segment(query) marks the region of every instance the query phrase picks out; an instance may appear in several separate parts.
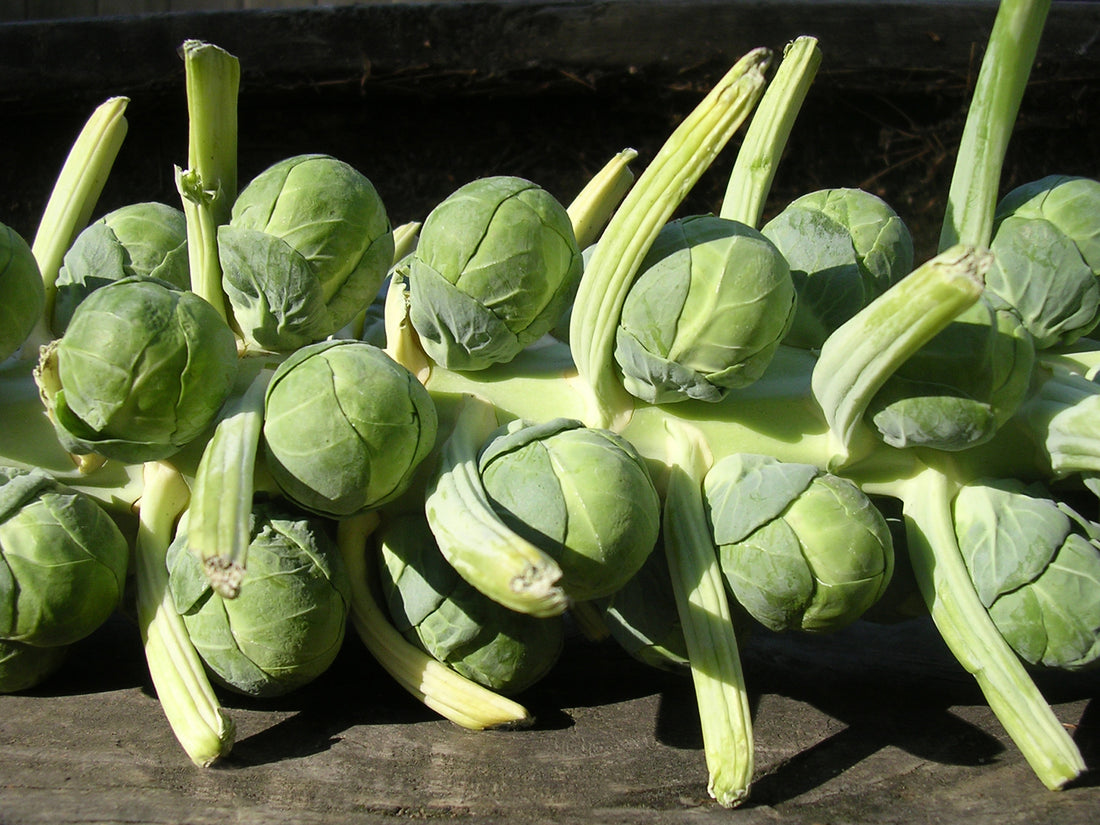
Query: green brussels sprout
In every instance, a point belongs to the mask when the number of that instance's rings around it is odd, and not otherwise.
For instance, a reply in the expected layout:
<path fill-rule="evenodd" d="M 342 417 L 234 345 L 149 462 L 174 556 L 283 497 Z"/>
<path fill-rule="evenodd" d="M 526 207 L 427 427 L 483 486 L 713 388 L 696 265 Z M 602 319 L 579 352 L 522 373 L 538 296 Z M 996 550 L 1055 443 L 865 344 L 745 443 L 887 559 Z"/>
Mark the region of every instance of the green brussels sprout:
<path fill-rule="evenodd" d="M 744 387 L 758 379 L 767 368 L 794 315 L 795 294 L 787 263 L 769 240 L 747 225 L 705 214 L 673 221 L 663 227 L 640 266 L 639 275 L 627 294 L 616 333 L 615 358 L 623 374 L 624 387 L 633 395 L 651 403 L 670 403 L 690 398 L 717 402 L 733 388 Z"/>
<path fill-rule="evenodd" d="M 45 351 L 40 366 L 40 378 L 58 437 L 65 449 L 76 454 L 94 453 L 128 463 L 168 458 L 210 426 L 231 391 L 237 373 L 238 360 L 235 335 L 213 307 L 195 294 L 151 278 L 124 278 L 96 289 L 77 308 L 64 334 Z"/>
<path fill-rule="evenodd" d="M 0 640 L 39 647 L 66 646 L 91 634 L 110 616 L 121 601 L 129 558 L 129 545 L 115 521 L 91 498 L 60 483 L 42 471 L 0 467 Z"/>
<path fill-rule="evenodd" d="M 230 222 L 218 229 L 219 256 L 223 272 L 223 286 L 237 324 L 247 343 L 272 351 L 290 351 L 335 334 L 373 301 L 393 261 L 394 238 L 384 205 L 371 181 L 351 166 L 331 156 L 299 155 L 274 164 L 251 181 L 234 202 Z"/>
<path fill-rule="evenodd" d="M 41 683 L 58 670 L 64 662 L 69 649 L 67 645 L 47 647 L 42 647 L 0 640 L 0 694 L 14 693 L 32 688 Z"/>
<path fill-rule="evenodd" d="M 301 348 L 280 363 L 266 389 L 263 436 L 266 465 L 282 491 L 297 504 L 319 514 L 340 518 L 380 506 L 405 492 L 418 466 L 433 448 L 439 422 L 433 400 L 421 383 L 407 370 L 374 345 L 350 339 L 334 339 Z"/>
<path fill-rule="evenodd" d="M 302 515 L 280 500 L 256 500 L 249 520 L 248 570 L 236 598 L 224 598 L 211 587 L 200 558 L 187 547 L 187 518 L 183 518 L 167 554 L 170 592 L 177 611 L 181 614 L 189 636 L 214 681 L 237 693 L 258 697 L 273 697 L 288 693 L 316 679 L 332 664 L 341 647 L 350 610 L 351 584 L 329 527 L 321 518 Z"/>
<path fill-rule="evenodd" d="M 989 441 L 1018 408 L 1028 393 L 1035 359 L 1033 341 L 1013 311 L 997 309 L 984 296 L 898 368 L 872 398 L 865 416 L 887 444 L 896 447 L 924 446 L 949 451 L 961 450 Z"/>
<path fill-rule="evenodd" d="M 872 497 L 872 503 L 882 513 L 890 530 L 893 546 L 894 567 L 889 583 L 877 601 L 861 616 L 862 620 L 884 625 L 894 624 L 928 616 L 929 610 L 921 592 L 907 547 L 907 529 L 901 500 L 891 497 Z"/>
<path fill-rule="evenodd" d="M 65 255 L 56 280 L 56 291 L 51 322 L 55 335 L 63 334 L 77 305 L 92 291 L 114 281 L 134 277 L 156 278 L 183 290 L 190 288 L 190 273 L 187 245 L 186 218 L 181 210 L 156 202 L 130 204 L 108 213 L 82 230 Z"/>
<path fill-rule="evenodd" d="M 17 232 L 0 223 L 0 361 L 4 361 L 19 349 L 30 334 L 45 308 L 45 292 L 41 274 L 36 260 L 26 241 Z"/>
<path fill-rule="evenodd" d="M 761 233 L 773 242 L 788 262 L 798 298 L 793 323 L 782 343 L 806 349 L 819 349 L 829 334 L 914 268 L 914 251 L 911 233 L 891 207 L 872 193 L 852 188 L 835 188 L 811 192 L 796 199 L 762 227 Z"/>
<path fill-rule="evenodd" d="M 562 570 L 561 586 L 572 600 L 585 601 L 608 596 L 626 583 L 641 567 L 655 545 L 659 534 L 660 502 L 646 464 L 631 444 L 611 431 L 587 427 L 573 419 L 557 418 L 539 424 L 513 422 L 491 439 L 482 450 L 477 463 L 490 504 L 508 527 L 553 558 Z"/>
<path fill-rule="evenodd" d="M 544 189 L 529 181 L 507 175 L 476 180 L 463 186 L 437 205 L 425 220 L 409 266 L 410 319 L 427 354 L 439 365 L 456 370 L 478 370 L 511 360 L 521 350 L 550 331 L 573 300 L 581 275 L 581 256 L 566 209 Z"/>
<path fill-rule="evenodd" d="M 1034 666 L 1075 670 L 1095 665 L 1100 657 L 1100 526 L 1091 523 L 1066 504 L 1055 501 L 1044 489 L 1014 479 L 986 480 L 962 488 L 952 505 L 958 544 L 978 595 L 1003 637 L 1024 661 Z"/>
<path fill-rule="evenodd" d="M 493 601 L 464 580 L 446 561 L 435 542 L 426 518 L 420 513 L 404 513 L 384 523 L 378 534 L 380 578 L 384 597 L 393 624 L 406 638 L 465 677 L 504 694 L 515 694 L 529 687 L 547 674 L 557 660 L 564 645 L 564 623 L 561 616 L 542 618 L 516 612 Z"/>
<path fill-rule="evenodd" d="M 1096 216 L 1100 211 L 1100 181 L 1079 177 L 1053 175 L 1017 188 L 1008 193 L 997 206 L 991 248 L 994 254 L 993 263 L 986 275 L 986 289 L 997 305 L 1010 307 L 1018 313 L 1039 349 L 1069 344 L 1092 331 L 1100 320 L 1100 236 Z"/>
<path fill-rule="evenodd" d="M 881 597 L 891 578 L 894 565 L 892 535 L 882 514 L 855 484 L 811 465 L 783 462 L 766 455 L 732 454 L 717 462 L 704 479 L 705 500 L 724 578 L 732 594 L 751 616 L 772 631 L 799 630 L 817 632 L 831 632 L 855 621 Z"/>
<path fill-rule="evenodd" d="M 598 601 L 609 634 L 626 652 L 642 663 L 658 669 L 681 673 L 689 672 L 690 662 L 679 612 L 664 550 L 658 546 L 647 558 L 638 572 L 610 596 Z"/>

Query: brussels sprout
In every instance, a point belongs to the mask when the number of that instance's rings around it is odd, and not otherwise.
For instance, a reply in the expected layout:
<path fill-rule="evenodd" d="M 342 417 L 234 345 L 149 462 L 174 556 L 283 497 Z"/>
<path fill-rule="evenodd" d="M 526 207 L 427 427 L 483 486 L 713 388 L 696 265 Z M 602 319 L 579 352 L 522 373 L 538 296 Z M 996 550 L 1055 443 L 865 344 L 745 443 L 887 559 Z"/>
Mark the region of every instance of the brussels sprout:
<path fill-rule="evenodd" d="M 956 537 L 977 592 L 1002 636 L 1025 662 L 1038 666 L 1072 670 L 1094 665 L 1100 658 L 1100 526 L 1092 524 L 1067 505 L 1055 501 L 1047 492 L 1014 479 L 985 481 L 964 487 L 955 498 L 953 509 Z"/>
<path fill-rule="evenodd" d="M 659 546 L 646 560 L 638 572 L 613 594 L 600 602 L 603 618 L 610 634 L 632 657 L 645 664 L 663 670 L 684 673 L 689 672 L 690 662 L 674 591 L 664 551 Z"/>
<path fill-rule="evenodd" d="M 894 567 L 888 584 L 879 598 L 861 617 L 865 621 L 881 624 L 894 624 L 929 615 L 928 607 L 921 593 L 906 543 L 907 539 L 906 525 L 900 500 L 892 497 L 872 497 L 872 503 L 882 513 L 890 530 L 893 548 Z"/>
<path fill-rule="evenodd" d="M 1093 330 L 1100 319 L 1100 238 L 1096 217 L 1100 209 L 1100 181 L 1080 177 L 1050 176 L 1010 191 L 996 208 L 992 246 L 994 261 L 986 277 L 986 287 L 996 305 L 1011 307 L 1018 313 L 1039 349 L 1068 344 Z"/>
<path fill-rule="evenodd" d="M 256 501 L 250 519 L 249 571 L 235 599 L 224 599 L 212 589 L 199 558 L 187 549 L 187 519 L 182 519 L 177 535 L 168 549 L 169 587 L 177 611 L 182 615 L 189 637 L 210 671 L 212 680 L 238 693 L 259 697 L 283 695 L 304 685 L 321 675 L 333 662 L 343 642 L 350 605 L 350 582 L 334 540 L 321 518 L 303 516 L 280 501 Z"/>
<path fill-rule="evenodd" d="M 45 292 L 42 277 L 36 260 L 26 241 L 17 233 L 4 224 L 0 224 L 0 362 L 16 352 L 28 337 L 44 311 L 45 303 Z"/>
<path fill-rule="evenodd" d="M 673 221 L 661 230 L 641 265 L 640 273 L 627 295 L 616 334 L 615 358 L 623 373 L 623 385 L 634 396 L 653 403 L 667 403 L 693 398 L 708 401 L 721 400 L 731 388 L 744 387 L 762 376 L 794 316 L 795 294 L 788 266 L 773 244 L 750 226 L 704 214 Z"/>
<path fill-rule="evenodd" d="M 438 424 L 434 403 L 426 390 L 409 371 L 373 345 L 349 339 L 335 339 L 303 347 L 282 362 L 267 385 L 263 430 L 264 452 L 269 470 L 284 493 L 299 505 L 317 513 L 339 518 L 380 506 L 404 492 L 419 464 L 433 448 Z"/>
<path fill-rule="evenodd" d="M 65 255 L 56 280 L 56 291 L 51 322 L 55 335 L 63 334 L 77 305 L 92 291 L 114 281 L 134 277 L 156 278 L 183 290 L 191 287 L 187 245 L 186 220 L 182 211 L 160 203 L 149 202 L 128 205 L 113 211 L 86 227 L 77 237 Z"/>
<path fill-rule="evenodd" d="M 552 557 L 562 568 L 562 587 L 572 600 L 584 601 L 608 596 L 626 583 L 639 570 L 654 547 L 659 534 L 659 499 L 645 462 L 630 443 L 611 431 L 587 427 L 573 419 L 558 418 L 539 424 L 513 423 L 486 444 L 477 462 L 490 503 L 504 522 L 513 530 Z"/>
<path fill-rule="evenodd" d="M 866 415 L 886 443 L 896 447 L 925 446 L 952 451 L 965 449 L 988 441 L 1015 412 L 1028 393 L 1035 357 L 1032 339 L 1013 312 L 996 308 L 983 297 L 906 361 L 888 379 L 871 400 Z"/>
<path fill-rule="evenodd" d="M 423 513 L 405 513 L 384 524 L 378 535 L 380 580 L 393 625 L 415 644 L 462 675 L 503 694 L 517 694 L 543 677 L 558 659 L 564 643 L 564 624 L 561 616 L 542 618 L 516 612 L 488 598 L 467 582 L 447 563 L 437 546 Z"/>
<path fill-rule="evenodd" d="M 410 319 L 427 354 L 441 366 L 459 370 L 481 370 L 493 364 L 506 362 L 553 328 L 574 297 L 581 273 L 581 256 L 566 209 L 549 193 L 532 182 L 506 175 L 476 180 L 461 187 L 433 209 L 425 221 L 409 266 Z"/>
<path fill-rule="evenodd" d="M 92 498 L 57 482 L 42 471 L 0 467 L 0 640 L 41 647 L 65 646 L 89 635 L 113 613 L 121 600 L 129 558 L 129 545 L 115 522 Z"/>
<path fill-rule="evenodd" d="M 39 647 L 0 640 L 0 694 L 16 692 L 32 688 L 44 681 L 61 667 L 69 650 L 68 646 Z"/>
<path fill-rule="evenodd" d="M 223 286 L 237 324 L 248 343 L 273 351 L 289 351 L 334 334 L 368 306 L 378 291 L 393 260 L 394 239 L 384 205 L 371 181 L 348 164 L 326 155 L 302 155 L 282 160 L 250 181 L 234 203 L 230 223 L 218 229 L 218 245 L 223 274 Z"/>
<path fill-rule="evenodd" d="M 892 208 L 875 195 L 859 189 L 839 188 L 815 191 L 797 198 L 761 228 L 762 234 L 773 242 L 788 262 L 798 298 L 793 323 L 782 343 L 809 349 L 819 349 L 829 334 L 912 269 L 914 260 L 913 241 L 908 229 Z"/>
<path fill-rule="evenodd" d="M 773 631 L 796 630 L 827 632 L 849 625 L 877 601 L 890 582 L 894 564 L 892 539 L 886 520 L 857 485 L 811 465 L 781 462 L 767 455 L 731 454 L 714 465 L 703 481 L 708 513 L 727 585 L 740 604 L 759 622 Z"/>
<path fill-rule="evenodd" d="M 213 307 L 193 293 L 179 290 L 159 280 L 127 278 L 99 287 L 78 306 L 64 335 L 44 353 L 39 371 L 57 435 L 65 448 L 75 454 L 94 453 L 129 463 L 166 458 L 194 439 L 210 425 L 232 389 L 238 367 L 235 336 Z"/>

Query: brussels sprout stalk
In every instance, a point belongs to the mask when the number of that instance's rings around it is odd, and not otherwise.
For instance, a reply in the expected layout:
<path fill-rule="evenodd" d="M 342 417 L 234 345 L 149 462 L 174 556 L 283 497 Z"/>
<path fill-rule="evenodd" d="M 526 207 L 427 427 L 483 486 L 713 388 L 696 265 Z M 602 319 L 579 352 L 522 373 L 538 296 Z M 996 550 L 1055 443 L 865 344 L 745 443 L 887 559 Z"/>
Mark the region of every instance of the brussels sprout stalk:
<path fill-rule="evenodd" d="M 1050 789 L 1059 789 L 1083 773 L 1086 767 L 1081 753 L 1036 686 L 1019 659 L 1000 634 L 978 596 L 957 544 L 952 513 L 952 501 L 963 485 L 955 468 L 930 466 L 908 481 L 895 485 L 893 491 L 903 502 L 910 556 L 920 589 L 940 634 L 962 666 L 975 677 L 990 706 L 1039 779 Z"/>
<path fill-rule="evenodd" d="M 401 261 L 415 249 L 418 239 L 422 222 L 408 222 L 393 228 L 394 251 L 392 265 L 395 268 Z M 349 326 L 350 337 L 362 340 L 364 335 L 369 306 L 361 310 Z M 391 270 L 390 289 L 399 280 L 394 277 Z M 387 307 L 390 300 L 390 291 L 386 290 L 385 297 Z M 395 356 L 390 352 L 391 357 Z"/>
<path fill-rule="evenodd" d="M 559 615 L 566 609 L 568 600 L 560 584 L 562 569 L 548 554 L 511 530 L 493 509 L 478 472 L 478 452 L 498 424 L 493 406 L 472 396 L 465 399 L 455 426 L 442 448 L 439 470 L 429 485 L 425 503 L 425 512 L 442 554 L 461 576 L 488 597 L 517 611 L 537 616 Z"/>
<path fill-rule="evenodd" d="M 570 325 L 570 343 L 579 373 L 592 391 L 591 410 L 585 420 L 590 425 L 617 429 L 628 418 L 633 402 L 615 371 L 613 356 L 616 330 L 625 297 L 646 253 L 659 232 L 691 188 L 750 113 L 762 93 L 765 83 L 764 73 L 772 57 L 769 49 L 757 48 L 741 58 L 674 132 L 644 171 L 608 223 L 579 284 Z"/>
<path fill-rule="evenodd" d="M 813 391 L 836 439 L 835 455 L 830 464 L 835 467 L 847 462 L 864 413 L 872 397 L 901 364 L 979 298 L 982 290 L 982 278 L 991 261 L 989 252 L 959 244 L 929 260 L 882 294 L 831 334 L 823 346 L 812 376 Z"/>
<path fill-rule="evenodd" d="M 233 203 L 237 195 L 237 101 L 240 72 L 238 59 L 217 46 L 196 40 L 187 40 L 182 47 L 185 70 L 189 122 L 188 169 L 176 167 L 175 174 L 187 222 L 192 291 L 211 303 L 225 319 L 227 314 L 221 283 L 221 268 L 218 255 L 217 227 L 229 221 Z"/>
<path fill-rule="evenodd" d="M 426 383 L 431 373 L 433 365 L 421 345 L 416 331 L 409 317 L 408 283 L 398 270 L 394 270 L 384 301 L 384 323 L 386 342 L 385 352 L 396 362 L 402 365 L 418 378 L 422 383 Z"/>
<path fill-rule="evenodd" d="M 595 175 L 588 182 L 567 209 L 578 245 L 583 250 L 594 242 L 633 183 L 634 176 L 628 165 L 637 157 L 637 150 L 627 148 L 618 153 Z"/>
<path fill-rule="evenodd" d="M 368 512 L 339 521 L 337 531 L 338 545 L 352 584 L 352 624 L 363 643 L 383 668 L 406 690 L 427 706 L 461 727 L 476 730 L 527 726 L 534 720 L 523 706 L 462 676 L 406 640 L 386 618 L 375 598 L 373 590 L 377 573 L 373 559 L 367 560 L 367 540 L 378 523 L 378 513 Z"/>
<path fill-rule="evenodd" d="M 88 223 L 127 132 L 125 113 L 130 98 L 114 97 L 101 104 L 90 116 L 72 146 L 48 200 L 31 247 L 39 266 L 46 294 L 44 311 L 37 327 L 31 334 L 22 352 L 23 358 L 34 359 L 38 358 L 38 347 L 52 339 L 49 321 L 52 315 L 57 276 L 65 253 L 77 235 Z"/>
<path fill-rule="evenodd" d="M 186 481 L 170 463 L 146 462 L 143 468 L 144 486 L 139 511 L 139 525 L 135 551 L 138 623 L 153 684 L 163 710 L 176 737 L 192 761 L 199 766 L 209 766 L 228 754 L 234 742 L 235 728 L 231 719 L 219 706 L 211 684 L 172 599 L 169 589 L 166 556 L 178 516 L 186 509 L 190 495 Z"/>
<path fill-rule="evenodd" d="M 202 559 L 204 569 L 214 589 L 225 598 L 236 598 L 245 572 L 247 551 L 251 540 L 249 518 L 252 511 L 253 485 L 258 448 L 263 422 L 265 391 L 275 367 L 267 365 L 260 370 L 242 395 L 230 402 L 204 450 L 196 471 L 189 514 L 188 547 Z"/>
<path fill-rule="evenodd" d="M 1050 0 L 1002 0 L 995 19 L 968 112 L 948 194 L 946 213 L 939 243 L 941 252 L 959 243 L 983 247 L 990 243 L 1004 157 L 1039 44 L 1045 21 L 1051 4 Z"/>
<path fill-rule="evenodd" d="M 781 62 L 755 110 L 737 154 L 722 203 L 720 217 L 758 228 L 775 173 L 798 114 L 816 74 L 822 58 L 817 39 L 803 35 L 787 45 Z"/>
<path fill-rule="evenodd" d="M 734 625 L 702 498 L 702 482 L 710 462 L 705 442 L 684 425 L 669 426 L 670 467 L 664 506 L 665 550 L 685 640 L 698 707 L 709 778 L 708 791 L 723 807 L 735 807 L 748 797 L 753 772 L 754 752 L 751 712 L 744 680 Z"/>

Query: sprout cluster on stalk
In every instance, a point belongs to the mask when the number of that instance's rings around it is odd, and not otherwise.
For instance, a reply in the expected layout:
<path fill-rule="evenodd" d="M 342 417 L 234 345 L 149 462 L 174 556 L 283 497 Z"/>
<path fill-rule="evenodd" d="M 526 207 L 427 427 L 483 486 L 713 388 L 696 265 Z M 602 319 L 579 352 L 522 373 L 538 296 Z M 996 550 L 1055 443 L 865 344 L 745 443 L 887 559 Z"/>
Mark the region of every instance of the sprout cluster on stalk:
<path fill-rule="evenodd" d="M 38 264 L 29 245 L 18 233 L 4 224 L 0 224 L 0 362 L 4 361 L 21 347 L 34 328 L 45 306 L 45 291 Z"/>
<path fill-rule="evenodd" d="M 0 691 L 9 692 L 32 687 L 60 666 L 69 646 L 91 634 L 109 618 L 121 604 L 129 562 L 129 545 L 119 526 L 93 498 L 60 483 L 41 470 L 0 466 Z"/>
<path fill-rule="evenodd" d="M 1011 192 L 996 206 L 1001 162 L 1050 2 L 1003 0 L 968 112 L 937 255 L 918 261 L 901 217 L 878 197 L 848 186 L 808 193 L 759 226 L 774 171 L 822 56 L 812 36 L 790 42 L 771 76 L 772 50 L 755 48 L 734 64 L 634 180 L 634 149 L 618 153 L 568 207 L 529 180 L 497 174 L 464 184 L 419 222 L 392 229 L 379 193 L 364 174 L 327 154 L 298 155 L 271 166 L 236 195 L 236 58 L 211 44 L 185 43 L 191 169 L 176 169 L 184 217 L 144 203 L 89 224 L 100 181 L 121 139 L 118 102 L 97 114 L 75 144 L 33 247 L 0 232 L 0 465 L 0 662 L 0 690 L 22 690 L 53 673 L 61 656 L 118 606 L 132 558 L 134 611 L 160 707 L 191 761 L 209 766 L 230 752 L 235 728 L 218 691 L 275 696 L 320 677 L 352 628 L 385 671 L 426 706 L 468 730 L 529 727 L 521 693 L 551 670 L 567 640 L 566 614 L 598 636 L 605 632 L 641 661 L 686 675 L 695 693 L 709 793 L 727 808 L 749 799 L 756 768 L 750 685 L 740 659 L 753 627 L 827 633 L 862 619 L 930 618 L 1043 785 L 1062 789 L 1086 770 L 1082 753 L 1032 677 L 1034 668 L 1084 669 L 1100 658 L 1100 526 L 1063 497 L 1094 503 L 1100 480 L 1099 384 L 1096 180 L 1054 175 Z M 675 217 L 685 195 L 747 121 L 720 214 Z M 55 311 L 71 314 L 50 334 Z"/>
<path fill-rule="evenodd" d="M 82 230 L 64 256 L 56 281 L 51 323 L 55 335 L 63 335 L 77 306 L 93 291 L 109 283 L 126 278 L 154 278 L 184 291 L 190 284 L 185 216 L 181 210 L 161 203 L 151 202 L 126 205 L 108 213 Z"/>
<path fill-rule="evenodd" d="M 425 220 L 407 268 L 411 302 L 410 319 L 427 354 L 443 367 L 462 370 L 480 370 L 491 364 L 510 361 L 519 352 L 551 330 L 572 301 L 581 273 L 581 256 L 570 219 L 564 207 L 545 189 L 525 179 L 509 176 L 495 176 L 466 183 L 434 208 Z"/>
<path fill-rule="evenodd" d="M 198 558 L 188 551 L 186 519 L 182 521 L 166 554 L 172 599 L 197 650 L 216 682 L 238 693 L 262 698 L 286 694 L 316 679 L 332 664 L 343 642 L 351 596 L 347 573 L 327 524 L 322 519 L 307 517 L 282 503 L 257 501 L 250 512 L 249 577 L 235 598 L 224 598 L 214 590 Z"/>
<path fill-rule="evenodd" d="M 383 202 L 370 180 L 347 163 L 326 155 L 303 155 L 282 160 L 263 171 L 246 186 L 233 203 L 230 221 L 218 229 L 218 247 L 223 277 L 223 287 L 231 305 L 233 318 L 248 345 L 263 349 L 288 352 L 331 336 L 348 323 L 374 298 L 393 260 L 394 240 Z"/>

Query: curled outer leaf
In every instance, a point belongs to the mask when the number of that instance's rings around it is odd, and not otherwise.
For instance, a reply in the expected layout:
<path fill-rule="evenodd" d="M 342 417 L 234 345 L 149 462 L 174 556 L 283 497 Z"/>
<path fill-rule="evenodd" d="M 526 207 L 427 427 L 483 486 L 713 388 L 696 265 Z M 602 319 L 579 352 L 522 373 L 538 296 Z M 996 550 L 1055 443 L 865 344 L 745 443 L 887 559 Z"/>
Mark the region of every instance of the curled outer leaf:
<path fill-rule="evenodd" d="M 470 396 L 465 401 L 454 430 L 442 447 L 440 470 L 430 484 L 425 503 L 425 512 L 442 554 L 461 576 L 486 595 L 512 609 L 538 616 L 558 615 L 566 609 L 568 599 L 559 584 L 561 570 L 557 563 L 540 549 L 512 531 L 493 510 L 480 478 L 477 463 L 478 450 L 497 425 L 494 407 Z"/>

